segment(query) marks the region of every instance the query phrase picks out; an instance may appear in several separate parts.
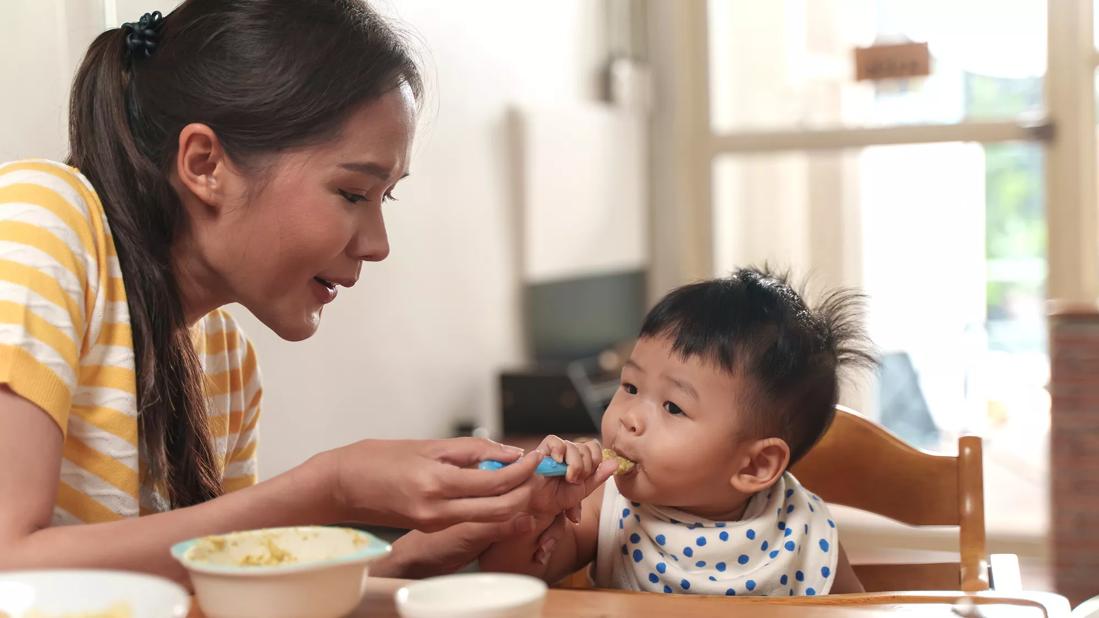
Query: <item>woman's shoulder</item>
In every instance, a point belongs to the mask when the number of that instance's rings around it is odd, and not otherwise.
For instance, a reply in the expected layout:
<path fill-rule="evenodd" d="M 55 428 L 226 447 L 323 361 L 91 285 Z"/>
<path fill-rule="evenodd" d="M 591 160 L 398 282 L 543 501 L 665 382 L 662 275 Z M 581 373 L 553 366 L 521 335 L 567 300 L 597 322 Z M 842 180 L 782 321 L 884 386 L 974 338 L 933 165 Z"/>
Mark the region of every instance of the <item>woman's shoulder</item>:
<path fill-rule="evenodd" d="M 96 192 L 86 177 L 76 168 L 59 161 L 48 159 L 23 159 L 4 162 L 0 160 L 0 176 L 6 185 L 12 182 L 27 182 L 37 184 L 48 184 L 51 178 L 65 183 L 74 190 L 83 193 L 89 193 L 94 196 Z"/>
<path fill-rule="evenodd" d="M 224 333 L 226 336 L 240 339 L 242 343 L 249 343 L 247 338 L 243 330 L 231 312 L 223 308 L 218 308 L 205 315 L 202 320 L 202 328 L 207 335 L 218 333 Z"/>
<path fill-rule="evenodd" d="M 0 163 L 0 201 L 12 200 L 37 202 L 50 201 L 57 196 L 81 213 L 85 218 L 92 219 L 102 216 L 102 205 L 95 190 L 89 181 L 79 170 L 64 163 L 48 159 L 26 159 Z"/>
<path fill-rule="evenodd" d="M 50 167 L 77 175 L 79 174 L 77 169 L 60 161 L 44 158 L 28 158 L 6 161 L 0 161 L 0 174 L 17 169 L 24 168 L 34 168 L 40 166 Z"/>
<path fill-rule="evenodd" d="M 13 173 L 21 171 L 46 170 L 56 171 L 58 173 L 77 177 L 81 175 L 77 169 L 62 162 L 50 159 L 40 158 L 29 158 L 9 161 L 0 161 L 0 175 L 9 173 Z"/>
<path fill-rule="evenodd" d="M 207 314 L 201 321 L 201 329 L 205 339 L 203 351 L 208 357 L 222 355 L 226 357 L 218 362 L 208 363 L 212 366 L 220 366 L 234 368 L 242 372 L 244 381 L 249 382 L 256 370 L 257 360 L 255 350 L 250 340 L 231 312 L 222 307 Z"/>

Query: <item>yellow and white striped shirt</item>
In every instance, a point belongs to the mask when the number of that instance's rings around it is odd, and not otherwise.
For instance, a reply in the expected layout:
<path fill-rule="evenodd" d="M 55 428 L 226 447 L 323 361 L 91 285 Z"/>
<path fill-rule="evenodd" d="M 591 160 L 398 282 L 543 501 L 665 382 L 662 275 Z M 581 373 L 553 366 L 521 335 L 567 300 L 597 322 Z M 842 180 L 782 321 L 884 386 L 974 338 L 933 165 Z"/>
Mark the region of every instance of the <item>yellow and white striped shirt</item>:
<path fill-rule="evenodd" d="M 53 514 L 53 525 L 109 521 L 164 510 L 165 502 L 145 479 L 139 449 L 134 354 L 125 288 L 110 228 L 101 203 L 90 183 L 74 168 L 44 159 L 0 164 L 0 381 L 50 415 L 63 433 L 64 445 L 59 487 Z M 228 313 L 217 309 L 191 329 L 207 381 L 209 421 L 226 492 L 256 483 L 256 430 L 262 390 L 254 350 Z"/>

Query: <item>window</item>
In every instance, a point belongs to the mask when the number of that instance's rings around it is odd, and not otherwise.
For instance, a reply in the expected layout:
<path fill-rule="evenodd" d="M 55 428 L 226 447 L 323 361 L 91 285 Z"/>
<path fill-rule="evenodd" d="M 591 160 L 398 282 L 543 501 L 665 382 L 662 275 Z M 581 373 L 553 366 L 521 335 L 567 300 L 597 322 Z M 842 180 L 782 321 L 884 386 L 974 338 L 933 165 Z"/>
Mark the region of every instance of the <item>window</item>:
<path fill-rule="evenodd" d="M 672 186 L 684 212 L 672 223 L 655 227 L 656 283 L 724 273 L 734 265 L 767 261 L 812 275 L 811 286 L 854 285 L 869 292 L 871 334 L 886 354 L 880 374 L 848 390 L 843 398 L 918 445 L 952 448 L 958 432 L 975 431 L 986 437 L 990 529 L 1017 524 L 1029 533 L 1045 527 L 1045 454 L 1049 407 L 1045 299 L 1089 300 L 1099 295 L 1095 206 L 1093 64 L 1081 63 L 1079 40 L 1092 41 L 1092 9 L 1067 0 L 993 2 L 989 0 L 787 0 L 763 3 L 746 0 L 710 0 L 678 5 L 681 15 L 654 5 L 654 17 L 685 52 L 667 51 L 683 94 L 669 95 L 655 126 L 681 141 L 656 158 L 654 193 L 658 199 Z M 932 74 L 926 78 L 877 82 L 854 82 L 853 48 L 902 40 L 927 41 L 932 57 Z M 1022 499 L 1028 510 L 1012 521 L 992 519 L 999 507 Z M 653 48 L 659 78 L 662 48 L 659 37 Z"/>

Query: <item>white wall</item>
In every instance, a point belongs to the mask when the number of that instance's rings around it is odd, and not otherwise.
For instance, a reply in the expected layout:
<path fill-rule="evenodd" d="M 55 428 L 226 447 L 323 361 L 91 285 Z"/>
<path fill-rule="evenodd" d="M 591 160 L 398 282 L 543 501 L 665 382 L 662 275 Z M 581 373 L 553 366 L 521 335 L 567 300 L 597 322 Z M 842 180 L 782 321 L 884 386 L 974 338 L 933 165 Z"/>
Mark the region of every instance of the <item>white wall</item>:
<path fill-rule="evenodd" d="M 380 8 L 401 20 L 423 43 L 431 97 L 423 116 L 410 176 L 395 193 L 401 200 L 386 208 L 393 252 L 386 262 L 365 267 L 359 284 L 328 307 L 319 334 L 306 342 L 291 344 L 277 339 L 243 310 L 235 310 L 259 351 L 267 391 L 259 458 L 264 477 L 284 470 L 317 451 L 365 437 L 427 437 L 447 435 L 456 419 L 468 417 L 487 424 L 496 422 L 495 372 L 499 367 L 522 360 L 518 287 L 518 221 L 514 206 L 506 112 L 510 102 L 572 102 L 596 98 L 604 51 L 603 3 L 590 0 L 463 0 L 388 0 Z M 3 156 L 34 154 L 59 157 L 63 150 L 63 117 L 37 108 L 64 97 L 72 69 L 56 63 L 26 71 L 0 64 L 0 79 L 36 77 L 49 85 L 33 102 L 13 106 L 48 128 L 49 139 L 39 140 L 34 132 L 0 140 Z M 116 0 L 118 21 L 135 21 L 145 10 L 168 10 L 170 3 L 145 0 Z M 0 59 L 12 57 L 9 27 L 10 0 L 0 6 Z M 26 29 L 45 33 L 57 23 L 39 15 L 26 21 Z M 31 15 L 45 10 L 39 0 L 16 0 L 17 10 Z M 39 49 L 29 32 L 17 42 L 24 57 Z M 10 129 L 12 115 L 4 113 L 3 131 Z M 25 150 L 7 150 L 10 143 Z"/>
<path fill-rule="evenodd" d="M 0 6 L 0 77 L 4 86 L 0 102 L 0 161 L 34 157 L 64 159 L 67 153 L 67 107 L 70 82 L 84 51 L 101 28 L 103 12 L 101 0 L 5 0 Z"/>

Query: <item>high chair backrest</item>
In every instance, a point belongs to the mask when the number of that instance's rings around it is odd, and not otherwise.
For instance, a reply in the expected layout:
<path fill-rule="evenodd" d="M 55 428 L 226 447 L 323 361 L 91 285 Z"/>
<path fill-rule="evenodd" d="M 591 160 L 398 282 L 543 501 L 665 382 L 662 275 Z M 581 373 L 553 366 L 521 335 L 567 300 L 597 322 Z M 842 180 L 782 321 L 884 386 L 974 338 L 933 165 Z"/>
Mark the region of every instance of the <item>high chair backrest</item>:
<path fill-rule="evenodd" d="M 959 438 L 957 456 L 928 453 L 912 447 L 880 426 L 851 410 L 838 405 L 835 420 L 819 443 L 791 470 L 804 486 L 828 503 L 845 505 L 881 515 L 912 525 L 955 525 L 959 527 L 960 564 L 853 565 L 866 590 L 959 589 L 967 592 L 989 589 L 984 518 L 982 443 L 980 437 L 966 436 Z"/>

